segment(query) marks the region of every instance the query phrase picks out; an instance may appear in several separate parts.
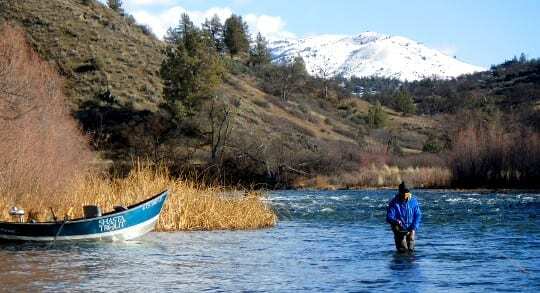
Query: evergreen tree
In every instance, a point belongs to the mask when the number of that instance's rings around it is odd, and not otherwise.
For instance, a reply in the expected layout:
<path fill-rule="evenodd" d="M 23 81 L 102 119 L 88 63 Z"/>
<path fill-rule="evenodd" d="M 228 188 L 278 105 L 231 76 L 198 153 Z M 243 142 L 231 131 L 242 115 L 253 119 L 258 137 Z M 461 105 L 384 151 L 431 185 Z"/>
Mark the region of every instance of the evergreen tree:
<path fill-rule="evenodd" d="M 210 37 L 215 47 L 217 52 L 223 53 L 225 50 L 225 46 L 223 34 L 224 34 L 224 28 L 218 15 L 214 15 L 210 20 L 206 19 L 202 26 L 203 31 Z"/>
<path fill-rule="evenodd" d="M 376 129 L 377 128 L 381 128 L 385 126 L 387 121 L 387 115 L 384 111 L 381 104 L 377 101 L 375 105 L 369 107 L 368 111 L 367 122 L 370 128 Z"/>
<path fill-rule="evenodd" d="M 168 103 L 173 109 L 178 120 L 185 116 L 193 116 L 199 109 L 203 101 L 207 100 L 213 96 L 216 89 L 222 81 L 222 77 L 224 70 L 221 60 L 214 48 L 212 42 L 202 31 L 195 27 L 187 15 L 183 14 L 178 27 L 169 30 L 166 39 L 168 45 L 165 51 L 165 58 L 161 67 L 160 73 L 164 83 L 163 93 Z"/>
<path fill-rule="evenodd" d="M 304 78 L 307 76 L 307 72 L 305 64 L 305 62 L 302 57 L 298 56 L 294 58 L 290 66 L 294 76 L 295 76 L 298 78 Z"/>
<path fill-rule="evenodd" d="M 197 30 L 195 26 L 186 13 L 182 13 L 178 26 L 174 28 L 169 28 L 166 35 L 164 39 L 167 44 L 172 45 L 179 43 L 179 42 L 184 44 L 189 43 L 193 40 L 191 40 L 196 34 Z"/>
<path fill-rule="evenodd" d="M 404 91 L 400 91 L 396 97 L 395 98 L 397 109 L 403 113 L 404 115 L 408 115 L 413 114 L 416 112 L 416 107 L 414 103 L 413 97 L 408 93 Z"/>
<path fill-rule="evenodd" d="M 248 29 L 247 24 L 243 21 L 241 16 L 233 15 L 225 21 L 224 30 L 224 41 L 231 55 L 236 55 L 240 53 L 244 53 L 248 52 L 249 46 L 249 42 Z"/>
<path fill-rule="evenodd" d="M 259 33 L 258 32 L 255 42 L 254 46 L 250 49 L 250 58 L 249 63 L 256 66 L 259 65 L 264 65 L 270 63 L 271 59 L 271 55 L 269 50 L 268 48 L 268 44 L 265 38 Z"/>
<path fill-rule="evenodd" d="M 123 12 L 122 6 L 123 4 L 122 0 L 107 0 L 107 3 L 108 7 L 115 11 L 120 13 Z"/>
<path fill-rule="evenodd" d="M 523 64 L 527 62 L 527 58 L 525 54 L 525 53 L 522 52 L 520 55 L 519 59 L 519 63 Z"/>

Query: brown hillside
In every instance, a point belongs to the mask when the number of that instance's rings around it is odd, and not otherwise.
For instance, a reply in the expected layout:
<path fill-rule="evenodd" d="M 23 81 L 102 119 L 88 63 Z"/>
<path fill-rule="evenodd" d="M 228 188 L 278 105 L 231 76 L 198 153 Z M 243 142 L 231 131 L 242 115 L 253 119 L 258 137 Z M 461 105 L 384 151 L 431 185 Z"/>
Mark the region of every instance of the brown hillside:
<path fill-rule="evenodd" d="M 33 0 L 2 0 L 0 4 L 0 18 L 22 25 L 26 29 L 30 42 L 41 56 L 57 65 L 58 69 L 68 80 L 66 95 L 77 105 L 109 90 L 117 98 L 120 105 L 131 106 L 141 109 L 154 109 L 160 100 L 162 87 L 158 72 L 161 61 L 161 53 L 162 43 L 154 37 L 143 33 L 144 29 L 133 22 L 99 3 L 92 1 L 87 6 L 80 1 L 68 0 L 53 0 L 49 1 Z"/>
<path fill-rule="evenodd" d="M 121 15 L 96 1 L 66 0 L 43 1 L 39 0 L 1 0 L 0 5 L 0 21 L 8 21 L 21 26 L 27 33 L 30 43 L 43 58 L 54 64 L 67 81 L 65 92 L 77 117 L 85 129 L 94 135 L 94 146 L 106 156 L 121 163 L 136 156 L 147 156 L 176 161 L 200 164 L 208 161 L 208 146 L 189 137 L 170 136 L 171 115 L 163 105 L 162 84 L 159 74 L 164 43 L 154 37 L 146 28 L 135 23 L 130 15 Z M 326 166 L 340 162 L 334 170 L 341 170 L 340 164 L 354 163 L 349 168 L 357 168 L 358 154 L 371 145 L 398 145 L 403 153 L 420 153 L 429 136 L 441 137 L 439 122 L 431 116 L 404 116 L 384 107 L 389 119 L 384 128 L 370 129 L 365 121 L 371 104 L 355 97 L 325 100 L 311 94 L 298 94 L 284 101 L 263 91 L 256 77 L 247 73 L 228 73 L 218 93 L 227 100 L 234 112 L 231 135 L 227 143 L 228 158 L 233 162 L 246 161 L 236 166 L 240 171 L 256 166 L 253 172 L 273 177 L 273 170 L 289 169 L 298 174 L 303 174 L 302 170 L 325 170 Z"/>

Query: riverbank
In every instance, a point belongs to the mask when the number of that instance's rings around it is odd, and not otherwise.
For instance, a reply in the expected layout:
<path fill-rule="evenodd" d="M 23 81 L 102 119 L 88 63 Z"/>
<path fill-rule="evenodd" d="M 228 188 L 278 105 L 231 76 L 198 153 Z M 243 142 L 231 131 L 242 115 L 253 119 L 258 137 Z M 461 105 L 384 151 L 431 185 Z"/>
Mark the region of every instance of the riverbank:
<path fill-rule="evenodd" d="M 446 188 L 450 186 L 451 180 L 451 170 L 441 167 L 416 167 L 400 168 L 396 166 L 392 166 L 384 165 L 379 167 L 372 165 L 369 167 L 353 172 L 342 173 L 329 176 L 324 176 L 320 175 L 308 178 L 300 178 L 291 184 L 293 188 L 302 189 L 308 188 L 328 190 L 345 189 L 384 188 L 394 188 L 404 180 L 408 185 L 420 188 Z"/>
<path fill-rule="evenodd" d="M 247 191 L 231 191 L 221 187 L 207 187 L 191 182 L 172 177 L 164 167 L 153 167 L 137 164 L 125 178 L 112 178 L 106 175 L 88 175 L 75 181 L 63 192 L 51 197 L 42 197 L 37 194 L 5 194 L 0 197 L 0 220 L 5 221 L 12 220 L 8 213 L 9 208 L 15 206 L 25 209 L 28 217 L 41 221 L 48 221 L 52 220 L 51 208 L 59 218 L 67 217 L 72 219 L 82 217 L 82 206 L 91 204 L 100 206 L 103 212 L 111 211 L 115 205 L 122 205 L 127 206 L 141 201 L 166 189 L 170 191 L 170 195 L 164 207 L 156 228 L 157 231 L 202 230 L 237 230 L 256 229 L 272 227 L 276 224 L 277 218 L 272 209 L 265 203 L 263 193 Z"/>

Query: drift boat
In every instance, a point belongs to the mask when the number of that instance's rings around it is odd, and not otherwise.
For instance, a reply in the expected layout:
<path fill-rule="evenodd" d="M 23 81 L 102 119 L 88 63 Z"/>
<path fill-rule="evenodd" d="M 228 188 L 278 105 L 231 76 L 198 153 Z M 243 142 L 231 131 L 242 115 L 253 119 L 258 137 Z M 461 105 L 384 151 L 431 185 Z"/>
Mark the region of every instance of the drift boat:
<path fill-rule="evenodd" d="M 85 218 L 70 220 L 65 220 L 50 222 L 27 223 L 19 222 L 0 222 L 0 241 L 98 241 L 102 240 L 107 241 L 115 241 L 130 240 L 141 236 L 153 230 L 158 219 L 164 203 L 168 195 L 167 190 L 144 201 L 128 207 L 115 207 L 115 211 L 101 215 L 98 208 L 94 206 L 85 206 Z"/>

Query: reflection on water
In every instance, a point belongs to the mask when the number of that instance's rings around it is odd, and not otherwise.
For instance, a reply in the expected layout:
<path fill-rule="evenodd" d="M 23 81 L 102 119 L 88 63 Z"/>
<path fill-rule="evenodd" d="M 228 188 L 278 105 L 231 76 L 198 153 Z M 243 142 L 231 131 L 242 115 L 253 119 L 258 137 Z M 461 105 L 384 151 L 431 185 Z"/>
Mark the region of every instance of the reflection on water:
<path fill-rule="evenodd" d="M 391 271 L 408 271 L 417 270 L 418 268 L 418 264 L 416 261 L 416 254 L 414 253 L 399 253 L 395 252 L 397 253 L 393 253 L 393 256 L 391 260 L 390 265 L 389 267 Z"/>
<path fill-rule="evenodd" d="M 13 245 L 9 244 L 2 244 L 0 248 L 2 250 L 0 260 L 0 280 L 2 280 L 2 289 L 11 291 L 28 290 L 37 290 L 48 284 L 57 284 L 63 282 L 75 285 L 79 283 L 80 279 L 84 274 L 81 267 L 76 270 L 65 270 L 65 273 L 59 275 L 55 269 L 69 264 L 65 261 L 69 258 L 73 258 L 73 251 L 64 252 L 53 246 L 37 244 L 30 245 L 26 244 Z"/>
<path fill-rule="evenodd" d="M 395 252 L 390 260 L 389 269 L 392 273 L 391 278 L 397 287 L 397 289 L 404 290 L 408 292 L 415 292 L 422 291 L 422 283 L 426 280 L 424 280 L 422 272 L 420 263 L 417 259 L 419 251 L 411 254 L 407 253 L 404 254 Z"/>
<path fill-rule="evenodd" d="M 535 292 L 540 289 L 540 219 L 536 216 L 540 210 L 540 196 L 513 194 L 472 194 L 417 191 L 426 218 L 417 239 L 417 251 L 413 254 L 396 254 L 391 232 L 384 222 L 385 203 L 392 195 L 392 191 L 339 191 L 334 192 L 278 192 L 273 194 L 270 201 L 277 209 L 282 219 L 277 228 L 257 231 L 216 232 L 151 233 L 137 241 L 113 243 L 38 245 L 0 245 L 0 290 L 23 291 L 70 291 L 74 290 L 106 292 L 115 291 L 282 291 L 414 291 L 490 292 L 498 290 L 506 291 Z"/>

